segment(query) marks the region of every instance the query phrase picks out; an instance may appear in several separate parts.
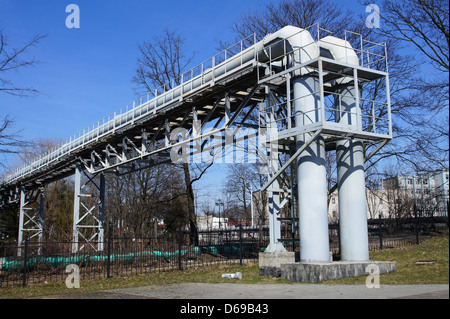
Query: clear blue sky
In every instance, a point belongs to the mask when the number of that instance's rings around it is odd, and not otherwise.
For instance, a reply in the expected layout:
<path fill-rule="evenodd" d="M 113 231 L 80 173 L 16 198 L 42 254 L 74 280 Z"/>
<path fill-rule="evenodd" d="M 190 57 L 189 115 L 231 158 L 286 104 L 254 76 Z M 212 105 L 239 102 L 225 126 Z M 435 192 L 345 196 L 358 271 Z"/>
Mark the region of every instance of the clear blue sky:
<path fill-rule="evenodd" d="M 178 31 L 186 40 L 188 51 L 197 50 L 197 64 L 215 54 L 218 40 L 231 41 L 234 37 L 231 30 L 232 25 L 244 13 L 262 6 L 271 1 L 265 0 L 230 0 L 222 1 L 200 0 L 185 1 L 103 0 L 0 0 L 0 27 L 7 36 L 10 47 L 19 47 L 38 33 L 49 35 L 38 46 L 30 50 L 27 57 L 34 57 L 42 62 L 33 68 L 24 69 L 19 72 L 9 74 L 7 78 L 19 87 L 33 87 L 44 93 L 32 98 L 21 98 L 0 94 L 0 118 L 8 114 L 14 121 L 14 130 L 21 130 L 21 136 L 23 140 L 48 139 L 65 139 L 129 103 L 136 97 L 131 80 L 135 72 L 138 53 L 137 44 L 150 39 L 168 26 Z M 66 6 L 73 3 L 80 7 L 80 29 L 67 29 L 65 23 L 66 17 L 70 14 L 65 12 Z M 364 14 L 365 7 L 359 5 L 357 0 L 349 0 L 341 3 L 352 8 L 358 14 Z M 14 165 L 14 160 L 10 157 L 0 159 L 10 165 Z M 205 180 L 205 186 L 218 188 L 217 183 L 210 184 Z"/>

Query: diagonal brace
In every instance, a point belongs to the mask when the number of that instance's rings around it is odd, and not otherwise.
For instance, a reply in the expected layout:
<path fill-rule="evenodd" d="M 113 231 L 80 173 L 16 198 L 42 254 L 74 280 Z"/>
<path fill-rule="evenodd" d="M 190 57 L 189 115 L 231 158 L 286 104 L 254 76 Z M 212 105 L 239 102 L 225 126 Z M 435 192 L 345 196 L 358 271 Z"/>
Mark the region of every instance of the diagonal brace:
<path fill-rule="evenodd" d="M 277 171 L 263 187 L 260 191 L 265 191 L 278 177 L 281 173 L 283 173 L 296 158 L 319 136 L 322 131 L 323 130 L 318 130 L 312 135 L 311 139 L 304 144 L 301 148 L 297 150 L 289 160 Z"/>

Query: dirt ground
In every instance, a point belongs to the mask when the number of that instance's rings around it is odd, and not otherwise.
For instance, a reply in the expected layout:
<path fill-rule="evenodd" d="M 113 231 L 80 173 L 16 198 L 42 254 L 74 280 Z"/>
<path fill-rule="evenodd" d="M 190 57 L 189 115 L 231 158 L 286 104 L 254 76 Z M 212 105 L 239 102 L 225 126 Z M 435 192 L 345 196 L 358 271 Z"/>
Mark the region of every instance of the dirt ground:
<path fill-rule="evenodd" d="M 184 283 L 180 284 L 157 285 L 134 288 L 107 290 L 93 293 L 46 297 L 41 299 L 197 299 L 244 299 L 248 300 L 253 299 L 449 299 L 449 285 L 382 285 L 378 288 L 368 288 L 364 285 L 322 285 L 300 284 L 293 285 L 287 284 L 243 284 L 233 283 L 227 284 Z"/>

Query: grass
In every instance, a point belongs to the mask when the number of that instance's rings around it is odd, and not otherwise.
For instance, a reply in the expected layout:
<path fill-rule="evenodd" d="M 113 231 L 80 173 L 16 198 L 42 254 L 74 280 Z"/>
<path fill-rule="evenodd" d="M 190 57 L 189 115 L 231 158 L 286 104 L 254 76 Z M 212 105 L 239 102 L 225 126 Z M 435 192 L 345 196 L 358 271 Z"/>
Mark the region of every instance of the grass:
<path fill-rule="evenodd" d="M 260 276 L 257 262 L 243 266 L 235 265 L 224 265 L 194 269 L 161 273 L 138 275 L 127 277 L 82 281 L 80 289 L 68 289 L 64 283 L 53 283 L 31 286 L 26 288 L 12 287 L 0 288 L 0 299 L 11 298 L 15 299 L 67 294 L 85 293 L 111 289 L 137 287 L 142 286 L 192 282 L 211 283 L 272 284 L 300 284 L 292 283 L 285 279 Z M 381 285 L 410 284 L 449 284 L 449 236 L 431 238 L 423 241 L 420 245 L 400 248 L 388 249 L 371 253 L 371 260 L 386 261 L 396 261 L 397 272 L 381 275 L 380 280 Z M 322 284 L 365 284 L 366 276 L 342 279 L 322 282 Z M 238 272 L 242 272 L 242 280 L 222 278 L 220 274 Z M 435 260 L 433 264 L 418 265 L 415 263 L 422 260 Z"/>
<path fill-rule="evenodd" d="M 396 272 L 381 275 L 380 280 L 380 285 L 413 284 L 449 284 L 449 237 L 447 236 L 429 238 L 425 240 L 418 245 L 406 247 L 388 249 L 371 253 L 370 259 L 378 261 L 395 261 L 397 270 Z M 346 278 L 324 282 L 330 284 L 365 284 L 366 276 L 351 278 Z M 424 260 L 432 260 L 436 263 L 419 265 L 415 263 Z"/>

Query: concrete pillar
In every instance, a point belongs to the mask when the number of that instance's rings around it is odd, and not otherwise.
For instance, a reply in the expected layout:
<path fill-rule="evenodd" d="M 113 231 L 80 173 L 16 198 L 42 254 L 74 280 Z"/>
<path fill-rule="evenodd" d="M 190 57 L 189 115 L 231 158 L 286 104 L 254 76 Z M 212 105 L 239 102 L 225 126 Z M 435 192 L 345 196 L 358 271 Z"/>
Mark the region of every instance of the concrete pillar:
<path fill-rule="evenodd" d="M 325 159 L 325 147 L 323 137 L 318 137 L 299 157 L 297 161 L 298 168 L 297 170 L 299 213 L 300 258 L 300 262 L 329 262 L 329 247 L 328 224 L 327 197 L 327 185 Z M 319 121 L 320 112 L 319 79 L 315 77 L 299 77 L 294 80 L 294 100 L 295 124 L 296 128 L 306 125 L 312 124 Z M 311 134 L 301 134 L 296 137 L 297 149 L 301 147 L 310 138 Z"/>
<path fill-rule="evenodd" d="M 337 141 L 336 146 L 339 207 L 341 260 L 346 261 L 365 261 L 369 260 L 367 217 L 364 164 L 364 149 L 363 142 L 353 139 Z M 351 85 L 341 85 L 336 91 L 336 107 L 337 111 L 336 116 L 336 120 L 340 123 L 348 127 L 356 130 L 361 120 L 359 106 L 356 102 L 358 100 L 355 93 L 355 86 Z"/>

